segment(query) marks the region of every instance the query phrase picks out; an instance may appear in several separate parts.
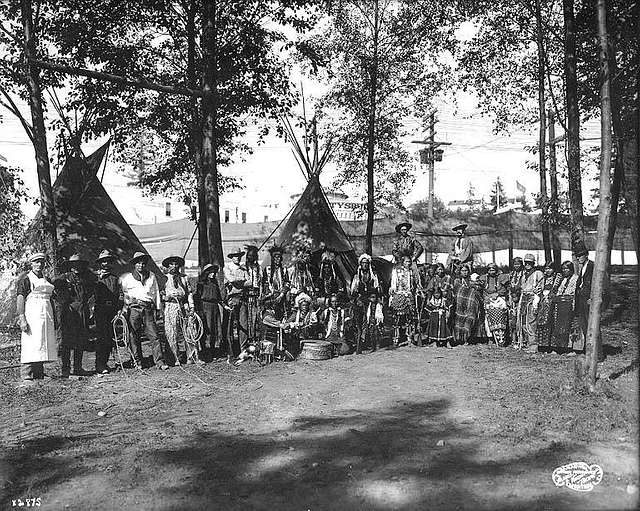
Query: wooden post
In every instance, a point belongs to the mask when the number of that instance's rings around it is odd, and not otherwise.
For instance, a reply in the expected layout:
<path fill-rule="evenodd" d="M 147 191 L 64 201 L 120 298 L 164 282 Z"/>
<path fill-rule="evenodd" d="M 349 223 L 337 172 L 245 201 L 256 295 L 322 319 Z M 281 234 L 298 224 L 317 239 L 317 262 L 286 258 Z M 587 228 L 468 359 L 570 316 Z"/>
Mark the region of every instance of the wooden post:
<path fill-rule="evenodd" d="M 562 259 L 561 252 L 561 248 L 558 236 L 558 191 L 556 145 L 555 138 L 555 116 L 553 111 L 549 109 L 548 116 L 549 172 L 550 190 L 550 209 L 549 213 L 551 218 L 552 254 L 552 258 L 556 264 L 560 264 Z"/>
<path fill-rule="evenodd" d="M 625 273 L 625 252 L 624 241 L 621 241 L 621 259 L 622 273 Z"/>

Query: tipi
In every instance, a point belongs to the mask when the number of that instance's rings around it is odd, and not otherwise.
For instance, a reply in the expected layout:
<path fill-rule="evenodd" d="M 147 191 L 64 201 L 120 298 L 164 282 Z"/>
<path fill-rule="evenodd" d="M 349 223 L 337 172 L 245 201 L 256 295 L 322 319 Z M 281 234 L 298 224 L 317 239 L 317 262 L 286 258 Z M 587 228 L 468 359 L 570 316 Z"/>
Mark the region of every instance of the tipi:
<path fill-rule="evenodd" d="M 315 118 L 310 122 L 310 130 L 305 118 L 304 124 L 305 134 L 302 146 L 298 139 L 288 119 L 283 118 L 282 122 L 285 133 L 292 146 L 292 150 L 303 174 L 307 180 L 306 188 L 296 204 L 292 209 L 286 219 L 278 237 L 277 243 L 286 247 L 290 245 L 300 223 L 305 221 L 309 227 L 309 235 L 312 241 L 312 251 L 315 257 L 319 258 L 322 247 L 326 246 L 332 248 L 336 253 L 336 261 L 345 282 L 349 283 L 357 268 L 357 260 L 354 248 L 333 211 L 319 180 L 320 175 L 324 167 L 329 160 L 335 146 L 331 137 L 327 139 L 321 148 L 319 143 Z"/>
<path fill-rule="evenodd" d="M 59 257 L 64 260 L 74 253 L 79 253 L 92 263 L 102 249 L 110 249 L 117 258 L 116 270 L 121 271 L 135 251 L 147 252 L 139 240 L 120 213 L 99 180 L 97 174 L 110 142 L 109 141 L 93 153 L 85 158 L 69 157 L 54 184 L 53 191 L 57 222 Z M 42 211 L 39 211 L 27 230 L 25 245 L 25 251 L 33 251 L 42 248 Z M 154 264 L 151 269 L 161 277 L 162 273 Z"/>

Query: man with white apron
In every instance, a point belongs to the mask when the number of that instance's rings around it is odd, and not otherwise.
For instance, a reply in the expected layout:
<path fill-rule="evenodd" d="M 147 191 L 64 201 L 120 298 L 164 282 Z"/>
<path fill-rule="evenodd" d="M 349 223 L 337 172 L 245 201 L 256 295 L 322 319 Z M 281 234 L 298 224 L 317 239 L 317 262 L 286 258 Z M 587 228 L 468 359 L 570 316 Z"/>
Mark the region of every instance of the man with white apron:
<path fill-rule="evenodd" d="M 51 299 L 54 288 L 53 284 L 43 275 L 46 257 L 44 253 L 35 253 L 28 259 L 31 264 L 31 270 L 19 280 L 17 287 L 17 309 L 20 327 L 22 331 L 21 338 L 21 377 L 27 381 L 44 378 L 43 362 L 55 361 L 57 357 L 57 350 L 56 333 L 54 323 L 54 314 Z"/>

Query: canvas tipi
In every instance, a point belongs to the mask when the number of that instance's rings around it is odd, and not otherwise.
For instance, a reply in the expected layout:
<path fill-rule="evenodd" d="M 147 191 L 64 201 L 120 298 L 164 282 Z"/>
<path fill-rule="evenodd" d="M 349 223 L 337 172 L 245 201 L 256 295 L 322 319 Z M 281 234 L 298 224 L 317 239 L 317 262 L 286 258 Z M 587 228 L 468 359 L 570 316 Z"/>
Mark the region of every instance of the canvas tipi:
<path fill-rule="evenodd" d="M 117 258 L 115 270 L 117 274 L 123 272 L 127 267 L 128 261 L 136 251 L 146 251 L 113 202 L 99 180 L 97 175 L 109 145 L 109 141 L 91 155 L 84 157 L 69 157 L 53 185 L 53 195 L 56 214 L 58 239 L 59 258 L 64 261 L 74 253 L 79 253 L 92 264 L 102 249 L 110 249 Z M 12 276 L 3 275 L 0 285 L 0 324 L 12 323 L 15 315 L 15 294 L 13 290 L 16 278 Z M 28 254 L 43 249 L 42 231 L 42 209 L 34 217 L 26 232 L 23 253 Z M 165 279 L 164 275 L 153 262 L 151 268 L 162 283 Z"/>
<path fill-rule="evenodd" d="M 283 222 L 283 226 L 277 239 L 278 244 L 289 247 L 300 223 L 304 222 L 308 223 L 314 258 L 319 258 L 322 246 L 328 246 L 336 252 L 336 261 L 345 282 L 349 283 L 355 271 L 357 264 L 357 260 L 354 248 L 333 211 L 319 180 L 321 172 L 328 161 L 334 148 L 333 138 L 328 138 L 321 148 L 318 138 L 315 119 L 309 125 L 304 121 L 305 137 L 301 144 L 294 131 L 289 120 L 285 118 L 282 122 L 286 135 L 292 146 L 292 150 L 303 174 L 307 180 L 307 186 L 300 198 Z"/>

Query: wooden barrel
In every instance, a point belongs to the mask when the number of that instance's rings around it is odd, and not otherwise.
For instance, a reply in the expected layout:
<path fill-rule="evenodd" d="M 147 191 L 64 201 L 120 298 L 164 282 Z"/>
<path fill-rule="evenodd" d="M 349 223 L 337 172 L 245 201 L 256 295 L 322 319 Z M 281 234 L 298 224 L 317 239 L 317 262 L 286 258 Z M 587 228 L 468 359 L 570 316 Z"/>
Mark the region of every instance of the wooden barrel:
<path fill-rule="evenodd" d="M 309 340 L 301 340 L 302 350 L 300 354 L 300 358 L 310 360 L 326 360 L 332 358 L 334 349 L 332 343 L 327 341 Z"/>

